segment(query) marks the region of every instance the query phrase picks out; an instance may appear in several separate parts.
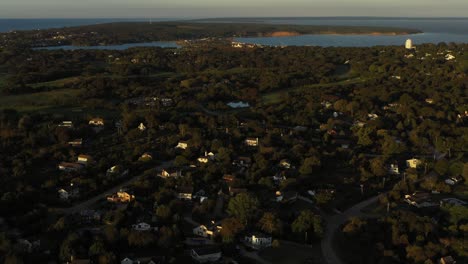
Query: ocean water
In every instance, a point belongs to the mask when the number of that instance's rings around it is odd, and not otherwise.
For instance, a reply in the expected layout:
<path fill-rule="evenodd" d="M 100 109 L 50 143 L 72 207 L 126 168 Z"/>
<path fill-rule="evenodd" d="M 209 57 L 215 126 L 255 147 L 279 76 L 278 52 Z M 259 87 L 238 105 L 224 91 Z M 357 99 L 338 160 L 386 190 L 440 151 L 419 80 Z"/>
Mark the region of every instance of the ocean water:
<path fill-rule="evenodd" d="M 388 45 L 402 45 L 407 38 L 411 38 L 415 44 L 448 42 L 463 43 L 468 43 L 468 18 L 382 18 L 342 17 L 330 18 L 266 18 L 216 19 L 209 22 L 216 22 L 231 23 L 235 22 L 280 24 L 346 26 L 374 26 L 408 28 L 421 30 L 425 33 L 412 35 L 394 36 L 354 35 L 309 35 L 285 37 L 236 38 L 236 41 L 265 45 L 280 46 L 328 46 L 361 47 Z M 15 30 L 24 30 L 54 28 L 114 22 L 143 21 L 150 21 L 147 19 L 0 19 L 0 33 Z M 84 47 L 87 49 L 124 49 L 132 47 L 147 46 L 178 47 L 174 42 L 150 42 L 119 45 L 92 47 Z M 152 21 L 172 21 L 177 19 L 152 19 Z M 83 47 L 65 46 L 64 49 L 77 49 Z"/>
<path fill-rule="evenodd" d="M 392 36 L 358 35 L 308 35 L 285 37 L 236 38 L 236 41 L 256 44 L 278 46 L 330 46 L 353 47 L 363 47 L 387 45 L 403 45 L 406 39 L 411 38 L 414 44 L 433 43 L 435 44 L 443 42 L 468 43 L 468 18 L 433 18 L 429 19 L 417 18 L 272 18 L 256 19 L 255 22 L 260 23 L 283 24 L 335 26 L 366 26 L 389 27 L 419 29 L 425 33 L 419 34 Z"/>
<path fill-rule="evenodd" d="M 6 32 L 18 30 L 32 30 L 54 28 L 69 27 L 87 25 L 106 23 L 117 22 L 128 22 L 132 21 L 134 22 L 149 21 L 149 19 L 136 19 L 114 18 L 98 18 L 94 19 L 0 19 L 0 32 Z M 176 19 L 151 19 L 155 22 L 160 21 L 170 21 Z"/>

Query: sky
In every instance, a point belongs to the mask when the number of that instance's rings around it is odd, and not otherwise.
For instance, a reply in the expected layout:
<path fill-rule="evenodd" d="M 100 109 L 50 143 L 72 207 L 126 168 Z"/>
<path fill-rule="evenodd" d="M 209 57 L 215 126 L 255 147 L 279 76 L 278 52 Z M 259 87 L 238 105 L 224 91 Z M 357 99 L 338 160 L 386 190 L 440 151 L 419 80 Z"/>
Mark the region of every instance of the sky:
<path fill-rule="evenodd" d="M 468 0 L 229 0 L 100 0 L 0 0 L 0 18 L 151 18 L 197 18 L 220 17 L 256 17 L 275 16 L 280 17 L 303 16 L 374 16 L 397 17 L 468 17 Z"/>

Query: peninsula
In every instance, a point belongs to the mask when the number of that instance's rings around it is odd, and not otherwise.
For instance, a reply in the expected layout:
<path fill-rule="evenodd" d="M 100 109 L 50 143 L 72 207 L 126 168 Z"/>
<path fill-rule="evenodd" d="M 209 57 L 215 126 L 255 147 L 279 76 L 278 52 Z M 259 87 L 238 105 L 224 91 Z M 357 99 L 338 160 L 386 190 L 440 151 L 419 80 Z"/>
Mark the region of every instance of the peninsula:
<path fill-rule="evenodd" d="M 160 22 L 156 23 L 142 22 L 131 22 L 111 23 L 54 29 L 27 31 L 18 31 L 0 34 L 0 46 L 17 46 L 36 47 L 70 45 L 88 46 L 161 41 L 171 41 L 190 40 L 208 38 L 218 38 L 222 39 L 236 37 L 250 37 L 289 36 L 309 34 L 340 34 L 401 35 L 422 33 L 422 31 L 414 29 L 383 27 L 337 26 L 295 25 L 283 25 L 248 23 L 205 23 L 193 21 L 189 22 Z"/>

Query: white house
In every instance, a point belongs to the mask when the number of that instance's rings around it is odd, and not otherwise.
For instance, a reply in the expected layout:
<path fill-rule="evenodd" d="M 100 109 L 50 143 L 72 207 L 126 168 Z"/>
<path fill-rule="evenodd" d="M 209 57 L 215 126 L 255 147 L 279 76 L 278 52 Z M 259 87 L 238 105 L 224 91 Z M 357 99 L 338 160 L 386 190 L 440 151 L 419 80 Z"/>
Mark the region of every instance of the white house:
<path fill-rule="evenodd" d="M 140 123 L 140 126 L 139 124 L 138 128 L 140 131 L 145 131 L 146 130 L 146 126 L 142 123 Z"/>
<path fill-rule="evenodd" d="M 163 169 L 160 174 L 159 176 L 163 178 L 177 177 L 181 177 L 182 175 L 182 171 L 180 170 L 172 169 Z"/>
<path fill-rule="evenodd" d="M 59 127 L 72 128 L 73 126 L 73 122 L 71 121 L 63 121 L 57 126 Z"/>
<path fill-rule="evenodd" d="M 153 159 L 152 155 L 149 153 L 145 153 L 141 155 L 139 159 L 141 161 L 149 161 Z"/>
<path fill-rule="evenodd" d="M 406 161 L 406 166 L 410 168 L 414 168 L 415 169 L 422 164 L 422 161 L 418 159 L 414 158 L 407 160 Z"/>
<path fill-rule="evenodd" d="M 124 259 L 119 263 L 124 264 L 134 264 L 139 262 L 135 262 L 129 258 L 126 258 Z"/>
<path fill-rule="evenodd" d="M 112 174 L 117 173 L 120 169 L 118 165 L 114 165 L 116 166 L 113 166 L 107 170 L 108 175 L 109 174 Z"/>
<path fill-rule="evenodd" d="M 291 164 L 288 160 L 284 159 L 282 160 L 281 160 L 279 164 L 280 166 L 281 167 L 285 169 L 289 169 L 291 168 Z"/>
<path fill-rule="evenodd" d="M 212 238 L 217 235 L 221 231 L 222 227 L 221 226 L 212 224 L 213 225 L 208 226 L 202 225 L 198 226 L 193 229 L 193 234 L 199 236 L 207 238 Z"/>
<path fill-rule="evenodd" d="M 399 173 L 399 169 L 398 164 L 390 164 L 389 169 L 390 170 L 388 170 L 390 174 L 394 174 L 398 175 Z"/>
<path fill-rule="evenodd" d="M 191 250 L 191 255 L 192 259 L 199 263 L 204 263 L 215 262 L 221 259 L 222 255 L 221 251 L 218 248 L 214 247 L 206 247 L 204 248 L 195 248 Z"/>
<path fill-rule="evenodd" d="M 209 158 L 208 156 L 202 156 L 197 159 L 199 161 L 197 162 L 204 163 L 208 163 L 210 159 Z"/>
<path fill-rule="evenodd" d="M 84 155 L 82 154 L 80 155 L 79 155 L 77 159 L 77 163 L 78 163 L 86 165 L 90 163 L 92 159 L 92 157 L 88 155 Z"/>
<path fill-rule="evenodd" d="M 84 166 L 83 165 L 78 163 L 73 163 L 63 162 L 59 164 L 58 167 L 59 170 L 67 172 L 78 171 L 82 169 L 83 169 Z"/>
<path fill-rule="evenodd" d="M 447 61 L 454 60 L 456 57 L 451 54 L 447 54 L 445 57 L 446 62 Z"/>
<path fill-rule="evenodd" d="M 148 224 L 144 222 L 140 222 L 142 223 L 137 223 L 139 224 L 132 225 L 132 229 L 136 230 L 137 231 L 148 231 L 152 229 L 151 225 Z"/>
<path fill-rule="evenodd" d="M 94 118 L 89 121 L 89 125 L 96 126 L 104 126 L 104 120 L 101 118 Z"/>
<path fill-rule="evenodd" d="M 180 149 L 184 149 L 184 150 L 188 148 L 188 143 L 184 141 L 180 141 L 176 147 L 176 148 Z"/>
<path fill-rule="evenodd" d="M 464 179 L 460 176 L 456 176 L 458 177 L 452 177 L 445 180 L 445 183 L 449 185 L 453 186 L 461 182 Z"/>
<path fill-rule="evenodd" d="M 79 189 L 77 188 L 69 188 L 69 190 L 61 189 L 58 190 L 58 194 L 60 199 L 63 200 L 67 200 L 73 198 L 75 198 L 79 196 Z"/>
<path fill-rule="evenodd" d="M 246 245 L 252 248 L 256 249 L 260 249 L 268 247 L 271 247 L 272 243 L 272 238 L 270 235 L 266 235 L 261 233 L 253 233 L 245 236 L 244 241 Z"/>
<path fill-rule="evenodd" d="M 179 187 L 178 190 L 178 199 L 183 200 L 192 200 L 193 187 L 187 186 L 185 187 Z"/>
<path fill-rule="evenodd" d="M 257 147 L 259 145 L 259 141 L 258 137 L 256 138 L 249 138 L 245 139 L 244 143 L 248 146 L 253 147 Z"/>

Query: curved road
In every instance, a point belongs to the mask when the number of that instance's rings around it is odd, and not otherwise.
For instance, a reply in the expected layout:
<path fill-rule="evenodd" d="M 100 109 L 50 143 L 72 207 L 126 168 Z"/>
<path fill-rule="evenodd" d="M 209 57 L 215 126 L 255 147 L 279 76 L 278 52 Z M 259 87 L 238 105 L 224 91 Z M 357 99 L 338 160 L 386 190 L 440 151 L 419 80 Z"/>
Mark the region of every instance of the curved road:
<path fill-rule="evenodd" d="M 343 213 L 332 216 L 327 219 L 327 224 L 324 238 L 322 240 L 321 245 L 322 251 L 324 258 L 328 264 L 345 264 L 338 256 L 335 251 L 333 245 L 333 239 L 337 231 L 349 218 L 354 217 L 362 216 L 365 214 L 360 211 L 369 205 L 378 201 L 378 196 L 375 196 L 359 203 L 348 209 Z"/>
<path fill-rule="evenodd" d="M 118 185 L 87 200 L 68 208 L 65 208 L 57 209 L 57 213 L 58 212 L 66 214 L 72 214 L 81 212 L 83 210 L 89 209 L 92 205 L 99 201 L 104 199 L 109 195 L 117 192 L 124 187 L 131 184 L 139 179 L 144 175 L 142 174 L 141 174 L 130 179 Z M 173 163 L 172 159 L 171 161 L 167 161 L 156 167 L 157 172 L 158 171 L 164 168 L 170 167 Z"/>

